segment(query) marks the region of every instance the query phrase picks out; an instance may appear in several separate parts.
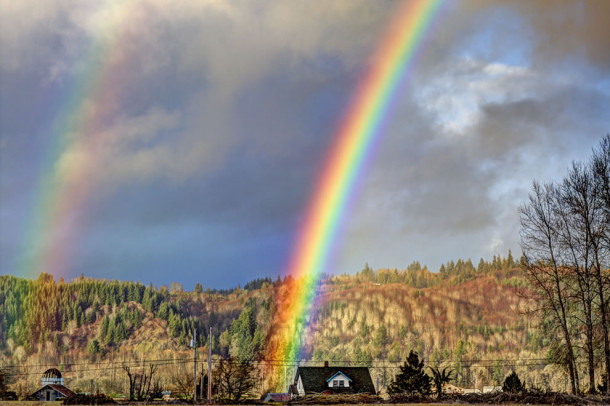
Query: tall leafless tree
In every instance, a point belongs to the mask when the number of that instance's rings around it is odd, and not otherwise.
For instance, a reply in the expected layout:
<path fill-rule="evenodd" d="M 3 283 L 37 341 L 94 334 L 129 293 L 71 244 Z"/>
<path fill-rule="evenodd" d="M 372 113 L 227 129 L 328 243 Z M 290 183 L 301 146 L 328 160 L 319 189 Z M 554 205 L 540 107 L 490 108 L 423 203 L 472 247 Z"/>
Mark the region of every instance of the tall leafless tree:
<path fill-rule="evenodd" d="M 521 206 L 521 243 L 526 260 L 523 268 L 540 305 L 538 309 L 549 319 L 560 332 L 565 349 L 556 353 L 565 354 L 573 393 L 579 390 L 579 379 L 576 367 L 576 348 L 583 348 L 586 358 L 589 393 L 595 392 L 595 368 L 599 363 L 598 357 L 600 337 L 603 342 L 605 373 L 610 377 L 610 358 L 609 319 L 610 285 L 609 280 L 610 234 L 610 136 L 605 136 L 598 149 L 594 149 L 592 159 L 586 163 L 574 162 L 563 181 L 557 184 L 541 185 L 535 182 L 527 203 Z"/>
<path fill-rule="evenodd" d="M 608 318 L 610 297 L 610 285 L 606 271 L 610 268 L 610 135 L 606 135 L 600 144 L 599 148 L 594 150 L 590 165 L 593 175 L 595 191 L 598 205 L 600 209 L 599 221 L 595 224 L 594 271 L 597 284 L 597 293 L 599 300 L 599 309 L 602 335 L 604 346 L 604 355 L 606 379 L 610 379 L 610 327 Z M 610 385 L 606 385 L 606 393 L 610 395 Z"/>
<path fill-rule="evenodd" d="M 579 322 L 584 328 L 585 340 L 584 344 L 587 357 L 587 370 L 589 378 L 589 393 L 595 393 L 595 354 L 594 333 L 596 322 L 594 315 L 594 309 L 596 297 L 596 282 L 593 269 L 596 243 L 596 223 L 600 219 L 592 173 L 587 166 L 574 162 L 559 189 L 559 198 L 558 211 L 561 221 L 559 229 L 562 252 L 566 252 L 562 263 L 570 270 L 567 276 L 567 281 L 570 286 L 570 290 L 580 305 L 575 316 L 579 318 Z"/>
<path fill-rule="evenodd" d="M 132 368 L 126 364 L 121 366 L 128 376 L 129 384 L 129 400 L 143 400 L 147 399 L 150 392 L 151 383 L 154 375 L 157 370 L 157 366 L 149 363 L 148 374 L 144 371 L 140 373 L 135 372 L 137 367 Z"/>
<path fill-rule="evenodd" d="M 560 235 L 558 230 L 560 222 L 557 212 L 557 206 L 559 201 L 557 189 L 552 184 L 541 185 L 534 181 L 533 192 L 529 197 L 529 201 L 520 207 L 521 219 L 521 235 L 522 247 L 526 261 L 524 269 L 527 278 L 535 293 L 540 300 L 539 305 L 535 310 L 547 315 L 553 320 L 560 331 L 566 350 L 566 361 L 569 373 L 572 393 L 577 393 L 578 383 L 578 373 L 575 365 L 574 346 L 572 341 L 570 313 L 565 283 L 565 269 L 561 267 L 560 252 Z"/>
<path fill-rule="evenodd" d="M 217 382 L 219 394 L 224 399 L 237 402 L 244 397 L 249 395 L 255 387 L 258 381 L 257 372 L 254 366 L 246 362 L 240 362 L 236 359 L 232 358 L 227 360 L 221 360 L 215 371 L 215 376 L 214 380 Z"/>
<path fill-rule="evenodd" d="M 170 380 L 173 387 L 173 391 L 185 397 L 192 396 L 193 390 L 192 386 L 193 382 L 192 370 L 189 364 L 183 362 L 178 364 L 178 368 L 176 368 L 171 376 Z"/>

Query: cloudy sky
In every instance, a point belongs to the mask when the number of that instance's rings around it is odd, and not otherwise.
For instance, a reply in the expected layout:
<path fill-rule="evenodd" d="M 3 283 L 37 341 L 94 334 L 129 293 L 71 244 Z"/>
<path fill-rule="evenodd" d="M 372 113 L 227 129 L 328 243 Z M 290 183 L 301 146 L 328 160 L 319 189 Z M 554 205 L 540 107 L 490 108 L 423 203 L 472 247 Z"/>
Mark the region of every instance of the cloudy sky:
<path fill-rule="evenodd" d="M 213 288 L 231 287 L 257 277 L 283 275 L 295 242 L 297 227 L 316 188 L 315 180 L 333 142 L 333 136 L 396 11 L 397 1 L 155 1 L 0 0 L 0 273 L 32 277 L 45 270 L 68 279 L 78 275 L 167 284 L 175 280 L 192 290 L 196 281 Z M 583 160 L 610 128 L 610 1 L 444 1 L 395 100 L 386 124 L 369 156 L 346 213 L 326 271 L 330 273 L 357 273 L 367 261 L 374 268 L 404 268 L 414 259 L 434 270 L 449 259 L 485 257 L 519 251 L 519 204 L 524 201 L 533 180 L 559 180 L 572 160 Z"/>

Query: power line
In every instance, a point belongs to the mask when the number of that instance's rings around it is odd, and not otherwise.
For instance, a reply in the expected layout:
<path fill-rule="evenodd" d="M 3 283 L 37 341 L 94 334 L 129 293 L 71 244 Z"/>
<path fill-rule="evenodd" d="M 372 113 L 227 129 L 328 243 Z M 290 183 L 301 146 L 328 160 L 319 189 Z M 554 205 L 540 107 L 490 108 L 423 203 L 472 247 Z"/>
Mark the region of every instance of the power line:
<path fill-rule="evenodd" d="M 141 365 L 143 360 L 123 360 L 121 361 L 110 361 L 88 362 L 75 362 L 71 363 L 67 362 L 60 362 L 59 364 L 65 367 L 77 366 L 86 365 L 94 365 L 123 364 L 134 364 Z M 56 367 L 59 363 L 51 363 L 49 364 L 41 364 L 19 365 L 8 365 L 0 366 L 2 368 L 13 368 L 34 367 L 38 367 L 42 368 L 47 367 Z M 192 358 L 167 358 L 165 359 L 147 359 L 143 361 L 146 363 L 159 362 L 179 360 L 187 360 L 192 361 Z"/>
<path fill-rule="evenodd" d="M 61 363 L 67 373 L 72 373 L 118 369 L 125 367 L 155 364 L 156 365 L 178 365 L 192 362 L 194 358 L 166 358 L 162 359 L 153 359 L 110 361 L 67 363 Z M 524 359 L 479 359 L 427 361 L 426 364 L 438 364 L 461 365 L 467 368 L 487 368 L 499 366 L 504 367 L 526 367 L 554 365 L 562 365 L 557 363 L 550 362 L 543 358 L 528 358 Z M 225 362 L 233 364 L 239 364 L 248 363 L 261 366 L 295 367 L 313 364 L 319 364 L 324 361 L 285 359 L 253 359 L 243 360 L 216 358 L 216 362 Z M 404 361 L 373 360 L 369 362 L 365 361 L 343 360 L 333 360 L 330 364 L 348 364 L 383 369 L 399 369 Z M 51 366 L 58 366 L 54 364 L 12 365 L 2 366 L 2 368 L 38 370 Z M 83 369 L 71 369 L 75 366 L 90 366 L 97 365 L 102 367 Z M 13 374 L 14 376 L 40 374 L 39 372 L 26 372 Z M 208 361 L 204 358 L 196 357 L 197 361 Z M 586 363 L 586 361 L 577 361 L 577 363 Z"/>
<path fill-rule="evenodd" d="M 87 364 L 90 365 L 103 365 L 103 367 L 68 370 L 63 372 L 71 374 L 95 373 L 120 370 L 127 366 L 134 366 L 155 365 L 159 366 L 184 365 L 193 362 L 193 358 L 187 359 L 164 359 L 133 361 L 120 361 L 103 363 L 101 362 Z M 486 369 L 495 367 L 510 368 L 520 368 L 545 367 L 551 365 L 559 366 L 560 364 L 545 362 L 519 362 L 523 360 L 510 360 L 493 360 L 494 362 L 503 361 L 499 364 L 491 365 L 477 365 L 476 363 L 466 364 L 465 360 L 462 363 L 464 368 L 477 369 Z M 320 364 L 322 361 L 301 360 L 303 361 L 289 360 L 258 360 L 252 362 L 255 366 L 262 367 L 275 367 L 294 368 L 313 363 Z M 386 361 L 374 361 L 370 363 L 354 361 L 334 361 L 333 364 L 342 364 L 349 363 L 376 369 L 391 370 L 395 370 L 400 369 L 401 365 L 386 365 L 389 363 L 397 364 L 400 362 Z M 17 368 L 26 369 L 31 371 L 24 372 L 10 373 L 14 377 L 22 377 L 27 376 L 40 375 L 43 367 L 39 365 L 24 365 L 22 366 L 11 366 Z M 226 362 L 234 364 L 241 364 L 242 362 L 235 360 L 221 358 L 211 361 L 217 363 L 222 362 Z M 444 361 L 453 367 L 461 361 Z M 586 364 L 586 361 L 575 362 L 581 364 Z M 30 370 L 34 368 L 38 369 L 35 372 Z M 83 363 L 72 365 L 88 365 Z M 533 360 L 543 360 L 541 359 L 530 359 Z M 197 360 L 203 360 L 201 357 Z"/>
<path fill-rule="evenodd" d="M 86 372 L 91 372 L 117 370 L 123 369 L 122 368 L 127 365 L 114 364 L 114 366 L 109 365 L 106 367 L 86 369 L 79 369 L 67 371 L 63 372 L 72 374 Z M 179 362 L 162 362 L 158 363 L 150 362 L 149 365 L 155 365 L 159 366 L 168 365 L 175 365 L 184 364 L 192 362 L 192 358 L 187 360 L 176 360 Z M 40 375 L 40 371 L 35 372 L 23 372 L 12 374 L 10 375 L 14 376 L 19 376 Z M 138 367 L 146 364 L 139 363 L 139 365 L 133 365 Z"/>

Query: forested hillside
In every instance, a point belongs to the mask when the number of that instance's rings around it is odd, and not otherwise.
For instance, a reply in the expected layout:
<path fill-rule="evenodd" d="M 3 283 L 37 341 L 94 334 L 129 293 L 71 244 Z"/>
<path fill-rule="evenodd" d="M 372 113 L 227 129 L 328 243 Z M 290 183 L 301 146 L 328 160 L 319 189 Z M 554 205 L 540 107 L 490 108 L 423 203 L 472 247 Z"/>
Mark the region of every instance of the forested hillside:
<path fill-rule="evenodd" d="M 71 282 L 55 281 L 50 275 L 42 274 L 36 281 L 7 276 L 0 276 L 0 363 L 10 369 L 14 389 L 24 394 L 37 386 L 40 373 L 48 366 L 60 366 L 72 388 L 87 388 L 93 378 L 107 394 L 125 391 L 126 377 L 119 363 L 161 360 L 168 366 L 157 374 L 157 385 L 179 391 L 193 368 L 187 364 L 190 351 L 187 345 L 193 329 L 197 329 L 200 354 L 207 354 L 208 332 L 212 331 L 212 349 L 215 359 L 232 357 L 242 360 L 260 359 L 269 333 L 278 295 L 291 283 L 299 283 L 289 277 L 282 280 L 260 279 L 231 290 L 211 291 L 198 284 L 193 291 L 185 291 L 178 283 L 158 288 L 131 282 L 95 280 L 82 277 Z M 418 351 L 429 365 L 449 365 L 457 371 L 455 383 L 462 386 L 483 385 L 499 383 L 517 364 L 516 360 L 544 359 L 546 342 L 536 333 L 535 324 L 524 315 L 526 304 L 518 293 L 523 283 L 518 266 L 510 254 L 505 258 L 496 257 L 490 262 L 480 261 L 476 269 L 470 260 L 449 261 L 437 272 L 431 272 L 415 261 L 406 270 L 384 269 L 374 270 L 367 265 L 358 274 L 327 277 L 318 286 L 318 296 L 304 339 L 304 360 L 371 365 L 382 386 L 388 382 L 411 349 Z M 553 381 L 558 371 L 540 366 L 526 368 L 519 365 L 529 383 L 540 386 L 564 384 Z M 294 360 L 275 360 L 286 364 L 286 381 L 290 380 Z"/>

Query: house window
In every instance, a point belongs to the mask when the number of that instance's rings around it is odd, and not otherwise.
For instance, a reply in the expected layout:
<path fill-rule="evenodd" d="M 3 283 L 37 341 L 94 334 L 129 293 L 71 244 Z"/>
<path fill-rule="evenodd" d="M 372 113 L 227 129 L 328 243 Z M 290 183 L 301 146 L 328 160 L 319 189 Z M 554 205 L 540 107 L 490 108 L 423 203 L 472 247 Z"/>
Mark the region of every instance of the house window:
<path fill-rule="evenodd" d="M 333 380 L 333 387 L 345 387 L 345 382 L 342 380 Z"/>
<path fill-rule="evenodd" d="M 343 380 L 340 380 L 339 383 L 339 387 L 344 387 L 345 383 Z"/>
<path fill-rule="evenodd" d="M 339 381 L 335 380 L 333 382 L 333 387 L 338 387 L 339 385 L 338 386 L 338 382 Z"/>

